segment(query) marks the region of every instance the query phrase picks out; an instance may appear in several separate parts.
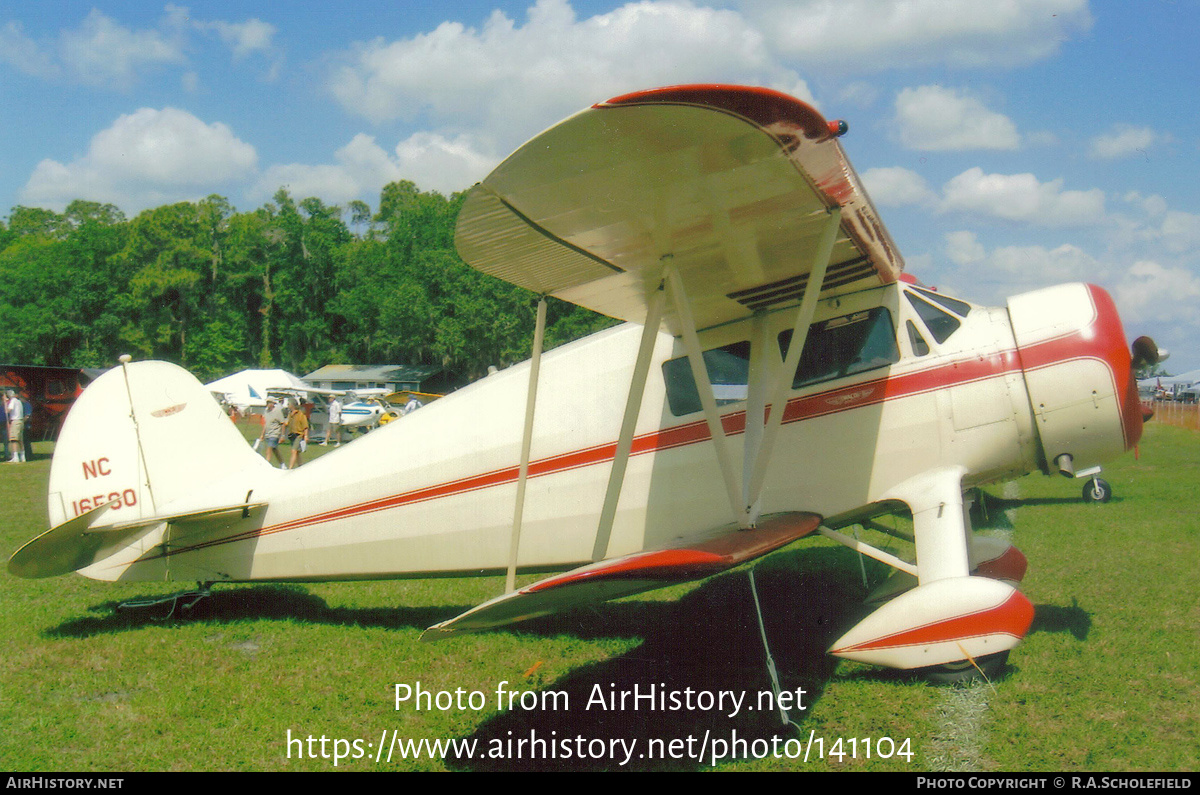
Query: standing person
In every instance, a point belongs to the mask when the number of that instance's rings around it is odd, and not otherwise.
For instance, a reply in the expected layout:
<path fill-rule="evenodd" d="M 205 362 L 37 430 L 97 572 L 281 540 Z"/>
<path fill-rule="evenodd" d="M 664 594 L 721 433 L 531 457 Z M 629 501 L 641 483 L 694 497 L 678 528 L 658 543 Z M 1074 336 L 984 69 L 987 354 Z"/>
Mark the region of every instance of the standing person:
<path fill-rule="evenodd" d="M 297 401 L 296 406 L 292 409 L 287 422 L 287 433 L 292 446 L 289 468 L 294 470 L 301 464 L 301 455 L 306 449 L 308 443 L 310 424 L 302 403 Z"/>
<path fill-rule="evenodd" d="M 7 460 L 9 453 L 8 431 L 7 400 L 4 398 L 0 398 L 0 436 L 3 442 L 3 453 L 0 457 L 0 461 Z"/>
<path fill-rule="evenodd" d="M 33 457 L 32 446 L 32 440 L 28 431 L 32 428 L 31 420 L 34 410 L 33 405 L 27 400 L 21 399 L 23 410 L 23 447 L 22 462 Z"/>
<path fill-rule="evenodd" d="M 5 406 L 7 421 L 9 445 L 11 455 L 8 462 L 25 462 L 26 458 L 24 446 L 24 405 L 13 389 L 8 389 Z"/>
<path fill-rule="evenodd" d="M 331 438 L 336 435 L 336 446 L 340 446 L 341 442 L 341 414 L 342 406 L 336 395 L 330 395 L 328 407 L 329 418 L 325 436 L 324 445 L 328 445 Z"/>
<path fill-rule="evenodd" d="M 265 456 L 269 464 L 273 456 L 283 470 L 287 468 L 283 461 L 278 449 L 284 430 L 286 419 L 283 411 L 274 398 L 267 398 L 267 410 L 264 416 L 263 430 L 260 436 L 260 441 L 265 441 L 267 448 Z"/>

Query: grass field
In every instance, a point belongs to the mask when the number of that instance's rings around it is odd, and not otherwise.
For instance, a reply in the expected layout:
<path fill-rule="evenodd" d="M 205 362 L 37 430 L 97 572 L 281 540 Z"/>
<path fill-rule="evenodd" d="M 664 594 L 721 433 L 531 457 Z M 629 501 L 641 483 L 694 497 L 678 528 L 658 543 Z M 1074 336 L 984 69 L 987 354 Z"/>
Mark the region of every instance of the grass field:
<path fill-rule="evenodd" d="M 1151 423 L 1137 459 L 1129 455 L 1105 470 L 1117 496 L 1105 506 L 1083 505 L 1078 482 L 1035 476 L 987 488 L 985 532 L 1010 532 L 1031 563 L 1023 588 L 1038 610 L 1030 635 L 1012 654 L 1006 674 L 990 685 L 939 688 L 897 672 L 833 660 L 823 651 L 852 617 L 865 590 L 856 555 L 822 540 L 800 542 L 759 562 L 755 575 L 783 688 L 805 691 L 794 729 L 781 730 L 769 711 L 721 709 L 600 709 L 596 697 L 663 690 L 696 696 L 726 691 L 752 701 L 769 686 L 747 577 L 742 569 L 705 582 L 531 622 L 512 630 L 420 644 L 421 630 L 503 590 L 498 579 L 406 581 L 352 584 L 220 586 L 186 621 L 115 609 L 120 602 L 178 591 L 174 584 L 105 584 L 74 576 L 32 581 L 0 574 L 0 626 L 5 648 L 0 664 L 0 768 L 11 771 L 332 770 L 336 751 L 339 770 L 593 769 L 1106 771 L 1125 770 L 1193 771 L 1200 768 L 1200 584 L 1200 523 L 1193 498 L 1200 479 L 1200 433 Z M 1 546 L 8 554 L 46 527 L 45 490 L 51 447 L 37 444 L 31 464 L 0 466 Z M 470 757 L 459 747 L 445 753 L 385 761 L 393 730 L 399 739 L 475 743 Z M 409 699 L 396 708 L 395 685 L 441 694 L 417 710 Z M 497 688 L 516 693 L 512 709 L 497 709 Z M 801 740 L 810 759 L 761 757 L 764 750 L 795 756 Z M 555 758 L 530 761 L 531 749 Z M 731 755 L 714 757 L 724 741 Z"/>

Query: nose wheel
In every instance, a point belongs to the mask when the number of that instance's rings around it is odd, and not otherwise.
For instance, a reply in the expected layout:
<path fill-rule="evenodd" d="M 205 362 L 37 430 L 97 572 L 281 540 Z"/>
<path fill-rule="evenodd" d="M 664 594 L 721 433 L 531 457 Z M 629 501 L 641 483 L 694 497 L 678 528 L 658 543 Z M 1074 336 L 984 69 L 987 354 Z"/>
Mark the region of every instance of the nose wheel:
<path fill-rule="evenodd" d="M 1113 493 L 1111 485 L 1106 481 L 1100 478 L 1091 478 L 1086 483 L 1083 489 L 1082 495 L 1084 502 L 1102 503 L 1106 503 L 1111 500 Z"/>

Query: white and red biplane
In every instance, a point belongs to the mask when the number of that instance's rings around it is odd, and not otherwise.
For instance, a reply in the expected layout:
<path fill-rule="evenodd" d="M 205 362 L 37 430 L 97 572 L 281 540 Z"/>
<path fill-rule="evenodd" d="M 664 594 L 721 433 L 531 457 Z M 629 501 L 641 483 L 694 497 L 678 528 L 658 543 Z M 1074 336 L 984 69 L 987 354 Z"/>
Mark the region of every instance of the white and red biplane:
<path fill-rule="evenodd" d="M 707 85 L 641 91 L 594 105 L 544 132 L 514 153 L 467 196 L 456 232 L 461 257 L 480 271 L 628 322 L 542 355 L 543 301 L 531 361 L 507 368 L 292 472 L 275 471 L 253 452 L 192 375 L 163 362 L 125 363 L 89 386 L 66 420 L 50 471 L 50 529 L 14 554 L 8 568 L 19 576 L 42 577 L 74 571 L 102 580 L 230 582 L 343 580 L 508 573 L 508 593 L 429 629 L 427 638 L 491 628 L 580 604 L 710 576 L 820 531 L 904 572 L 881 605 L 833 644 L 833 655 L 901 669 L 1000 664 L 1032 624 L 1033 607 L 1018 589 L 1026 559 L 1007 543 L 972 535 L 964 492 L 1036 470 L 1088 475 L 1138 442 L 1143 420 L 1123 331 L 1111 297 L 1095 285 L 1071 284 L 1025 293 L 994 309 L 921 288 L 902 275 L 903 262 L 837 140 L 846 128 L 790 96 L 759 88 Z M 912 513 L 915 561 L 906 561 L 837 532 L 895 511 Z M 517 590 L 515 573 L 565 571 Z"/>

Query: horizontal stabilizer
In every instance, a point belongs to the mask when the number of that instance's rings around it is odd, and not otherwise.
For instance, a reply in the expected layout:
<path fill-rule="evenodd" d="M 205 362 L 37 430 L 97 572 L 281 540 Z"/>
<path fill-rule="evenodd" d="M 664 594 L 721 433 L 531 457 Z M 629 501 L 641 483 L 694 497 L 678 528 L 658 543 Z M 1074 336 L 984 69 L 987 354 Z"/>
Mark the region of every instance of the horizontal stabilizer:
<path fill-rule="evenodd" d="M 734 525 L 724 526 L 710 535 L 675 547 L 641 552 L 588 565 L 540 581 L 480 605 L 450 620 L 429 628 L 422 636 L 422 640 L 437 640 L 457 633 L 480 631 L 540 616 L 585 604 L 608 600 L 708 577 L 769 553 L 815 531 L 820 526 L 821 516 L 809 513 L 794 512 L 765 517 L 755 529 L 743 530 Z"/>
<path fill-rule="evenodd" d="M 212 519 L 235 518 L 235 514 L 243 518 L 259 511 L 267 506 L 267 502 L 256 502 L 221 506 L 200 510 L 147 517 L 90 528 L 86 532 L 95 533 L 117 532 L 152 526 L 166 522 L 179 526 L 184 526 Z"/>
<path fill-rule="evenodd" d="M 26 578 L 42 578 L 63 575 L 89 566 L 112 553 L 120 543 L 141 531 L 165 523 L 184 525 L 235 513 L 240 514 L 262 509 L 267 503 L 248 503 L 223 506 L 195 511 L 160 515 L 112 524 L 99 525 L 95 524 L 110 507 L 118 504 L 120 500 L 114 500 L 84 513 L 41 534 L 23 546 L 9 559 L 8 570 L 14 575 Z"/>
<path fill-rule="evenodd" d="M 91 564 L 101 557 L 100 550 L 109 548 L 118 539 L 111 535 L 88 534 L 89 527 L 119 501 L 115 500 L 94 508 L 48 530 L 26 543 L 11 556 L 7 567 L 11 574 L 25 578 L 42 578 L 56 576 L 72 572 Z M 132 534 L 131 530 L 121 536 Z"/>

